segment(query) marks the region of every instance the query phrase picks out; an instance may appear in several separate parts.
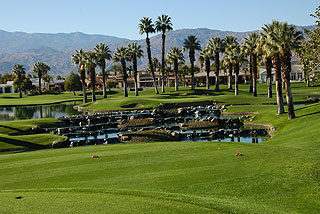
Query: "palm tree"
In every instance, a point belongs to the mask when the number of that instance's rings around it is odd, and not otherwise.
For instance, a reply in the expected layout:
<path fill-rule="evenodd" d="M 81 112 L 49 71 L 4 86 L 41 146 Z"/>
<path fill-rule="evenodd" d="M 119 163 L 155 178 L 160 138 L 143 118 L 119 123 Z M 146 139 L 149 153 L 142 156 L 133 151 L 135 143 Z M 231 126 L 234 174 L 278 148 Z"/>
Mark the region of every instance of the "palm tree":
<path fill-rule="evenodd" d="M 258 96 L 257 95 L 257 49 L 258 39 L 258 35 L 256 32 L 252 32 L 251 35 L 250 33 L 246 39 L 245 37 L 244 46 L 245 55 L 249 55 L 250 57 L 250 73 L 253 74 L 252 82 L 252 92 L 254 97 Z M 251 84 L 250 86 L 250 93 L 251 91 Z"/>
<path fill-rule="evenodd" d="M 179 61 L 184 63 L 184 58 L 182 50 L 175 46 L 170 49 L 167 55 L 167 58 L 172 65 L 173 63 L 174 69 L 173 67 L 175 78 L 175 91 L 178 91 L 178 87 L 179 83 L 178 78 L 179 69 L 178 71 Z"/>
<path fill-rule="evenodd" d="M 122 74 L 124 86 L 124 96 L 127 97 L 128 97 L 128 93 L 127 76 L 128 78 L 126 70 L 127 69 L 126 65 L 126 61 L 130 61 L 131 59 L 130 55 L 130 51 L 128 51 L 128 49 L 122 46 L 122 47 L 116 49 L 116 50 L 113 56 L 113 61 L 116 62 L 120 62 L 122 70 Z"/>
<path fill-rule="evenodd" d="M 147 52 L 149 64 L 153 79 L 156 94 L 159 94 L 157 83 L 152 62 L 151 49 L 150 41 L 149 37 L 149 33 L 154 33 L 155 31 L 154 26 L 152 23 L 152 19 L 147 17 L 144 17 L 144 18 L 140 20 L 139 29 L 140 30 L 139 32 L 141 35 L 145 33 L 146 35 Z"/>
<path fill-rule="evenodd" d="M 88 72 L 88 74 L 90 74 L 91 85 L 92 89 L 92 102 L 96 101 L 95 91 L 96 75 L 95 68 L 96 70 L 97 62 L 97 58 L 95 53 L 93 52 L 86 52 L 85 57 L 85 68 Z"/>
<path fill-rule="evenodd" d="M 107 97 L 106 88 L 106 74 L 105 70 L 106 66 L 106 60 L 111 60 L 112 56 L 111 57 L 111 52 L 108 46 L 103 43 L 101 43 L 95 46 L 94 51 L 96 55 L 97 64 L 100 68 L 102 72 L 103 82 L 103 97 L 105 98 Z"/>
<path fill-rule="evenodd" d="M 278 115 L 284 113 L 284 107 L 282 94 L 282 90 L 281 69 L 281 62 L 280 58 L 279 51 L 272 38 L 272 36 L 273 32 L 277 31 L 280 25 L 280 21 L 274 21 L 270 24 L 266 24 L 262 28 L 266 34 L 267 38 L 267 41 L 269 45 L 269 49 L 271 56 L 272 63 L 275 73 L 276 88 L 277 106 L 277 113 Z"/>
<path fill-rule="evenodd" d="M 158 32 L 162 32 L 162 61 L 161 65 L 162 79 L 162 93 L 166 92 L 165 91 L 165 81 L 164 77 L 165 67 L 165 41 L 166 35 L 165 35 L 167 31 L 173 30 L 172 24 L 171 21 L 171 17 L 170 17 L 167 15 L 163 14 L 162 16 L 158 16 L 157 20 L 155 23 L 155 30 Z"/>
<path fill-rule="evenodd" d="M 25 75 L 26 71 L 25 73 L 25 67 L 24 69 L 23 65 L 19 64 L 15 64 L 12 69 L 12 74 L 15 75 L 18 79 L 18 85 L 19 93 L 19 97 L 22 98 L 22 94 L 21 85 L 22 79 Z"/>
<path fill-rule="evenodd" d="M 292 50 L 296 50 L 300 47 L 302 39 L 303 39 L 302 32 L 296 31 L 294 25 L 290 25 L 286 22 L 281 22 L 277 30 L 273 31 L 271 35 L 270 34 L 271 39 L 279 50 L 279 52 L 281 63 L 281 69 L 285 84 L 287 104 L 288 108 L 288 119 L 292 119 L 295 118 L 295 114 L 290 83 L 291 64 Z"/>
<path fill-rule="evenodd" d="M 266 69 L 267 78 L 268 90 L 268 98 L 272 98 L 272 60 L 271 58 L 272 54 L 270 45 L 272 45 L 268 42 L 267 35 L 263 33 L 260 33 L 259 36 L 259 41 L 257 45 L 257 53 L 262 56 Z"/>
<path fill-rule="evenodd" d="M 187 37 L 188 38 L 184 40 L 183 46 L 183 50 L 185 51 L 189 50 L 189 57 L 191 65 L 191 77 L 192 81 L 191 90 L 195 90 L 194 70 L 195 55 L 195 51 L 199 51 L 201 50 L 201 46 L 199 41 L 198 40 L 196 36 L 192 35 L 191 35 Z"/>
<path fill-rule="evenodd" d="M 85 70 L 85 52 L 81 49 L 78 51 L 77 49 L 75 54 L 71 56 L 71 60 L 74 66 L 78 65 L 78 72 L 80 73 L 81 83 L 82 81 L 83 97 L 83 103 L 87 103 L 86 85 L 85 81 L 86 77 Z"/>
<path fill-rule="evenodd" d="M 203 63 L 205 64 L 206 78 L 206 85 L 207 89 L 210 89 L 210 83 L 209 79 L 210 80 L 209 76 L 210 72 L 210 61 L 212 58 L 211 50 L 210 50 L 208 46 L 206 46 L 200 53 L 198 58 L 200 63 L 203 64 Z"/>
<path fill-rule="evenodd" d="M 33 68 L 32 72 L 38 76 L 39 82 L 39 94 L 41 94 L 41 80 L 43 76 L 47 74 L 47 73 L 51 68 L 46 64 L 42 62 L 37 62 L 33 67 Z"/>
<path fill-rule="evenodd" d="M 220 53 L 223 53 L 225 48 L 225 40 L 224 40 L 219 37 L 214 37 L 216 38 L 211 38 L 209 41 L 209 47 L 213 54 L 215 67 L 215 72 L 216 76 L 215 85 L 216 83 L 215 91 L 219 91 L 219 81 L 220 63 L 220 58 L 219 60 Z"/>
<path fill-rule="evenodd" d="M 232 47 L 236 42 L 236 38 L 233 36 L 231 35 L 227 35 L 229 36 L 226 36 L 224 40 L 225 40 L 225 48 Z M 228 88 L 231 89 L 232 89 L 232 81 L 233 83 L 232 77 L 233 63 L 227 60 L 228 64 L 229 75 L 228 82 Z"/>
<path fill-rule="evenodd" d="M 235 93 L 236 97 L 239 93 L 238 86 L 238 79 L 240 64 L 242 61 L 239 43 L 235 41 L 232 45 L 227 46 L 225 50 L 225 56 L 226 60 L 229 62 L 229 66 L 231 64 L 233 67 L 234 72 L 235 76 Z"/>
<path fill-rule="evenodd" d="M 135 95 L 138 96 L 138 82 L 137 77 L 138 73 L 137 66 L 137 58 L 139 58 L 143 57 L 143 50 L 142 50 L 140 45 L 138 46 L 137 47 L 137 43 L 133 43 L 128 45 L 128 50 L 132 64 L 134 77 L 135 87 Z"/>

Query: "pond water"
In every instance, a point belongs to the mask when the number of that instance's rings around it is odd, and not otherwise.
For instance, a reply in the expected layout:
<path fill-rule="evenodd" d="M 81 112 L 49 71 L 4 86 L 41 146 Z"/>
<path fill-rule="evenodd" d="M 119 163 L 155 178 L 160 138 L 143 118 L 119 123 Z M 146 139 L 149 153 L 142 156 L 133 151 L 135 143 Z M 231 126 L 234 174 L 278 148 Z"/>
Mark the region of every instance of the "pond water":
<path fill-rule="evenodd" d="M 79 112 L 72 107 L 76 105 L 83 103 L 80 101 L 72 101 L 70 102 L 65 102 L 57 104 L 44 105 L 28 106 L 4 107 L 0 107 L 0 121 L 19 120 L 29 119 L 50 118 L 58 118 L 64 116 L 69 116 L 77 114 L 79 114 Z"/>

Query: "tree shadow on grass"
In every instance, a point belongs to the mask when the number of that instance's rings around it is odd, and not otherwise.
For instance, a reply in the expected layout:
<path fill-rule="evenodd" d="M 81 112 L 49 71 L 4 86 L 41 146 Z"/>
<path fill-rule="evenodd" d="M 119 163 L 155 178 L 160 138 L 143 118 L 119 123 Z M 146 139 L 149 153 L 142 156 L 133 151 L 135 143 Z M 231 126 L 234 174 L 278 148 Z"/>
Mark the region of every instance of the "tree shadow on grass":
<path fill-rule="evenodd" d="M 0 125 L 0 129 L 1 127 L 4 128 L 9 129 L 19 132 L 23 131 L 23 130 L 11 127 L 10 126 Z"/>
<path fill-rule="evenodd" d="M 295 118 L 299 118 L 312 115 L 319 114 L 320 114 L 320 111 L 316 111 L 318 112 L 314 112 L 303 115 L 298 116 Z"/>
<path fill-rule="evenodd" d="M 17 146 L 19 146 L 29 149 L 41 149 L 48 148 L 48 146 L 32 143 L 25 141 L 14 139 L 10 138 L 0 137 L 0 142 L 5 142 L 5 143 Z"/>

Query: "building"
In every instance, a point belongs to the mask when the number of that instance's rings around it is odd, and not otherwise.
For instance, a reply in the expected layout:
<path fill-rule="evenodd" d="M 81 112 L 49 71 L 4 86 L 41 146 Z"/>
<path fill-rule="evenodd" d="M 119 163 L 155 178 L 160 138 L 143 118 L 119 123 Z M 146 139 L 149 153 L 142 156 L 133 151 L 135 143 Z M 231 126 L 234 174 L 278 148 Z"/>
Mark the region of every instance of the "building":
<path fill-rule="evenodd" d="M 206 79 L 207 73 L 205 72 L 200 72 L 195 74 L 195 79 L 197 87 L 198 86 L 205 86 L 206 84 Z M 222 70 L 221 70 L 219 74 L 219 83 L 222 84 L 227 84 L 228 80 L 228 75 L 229 73 Z M 245 81 L 247 77 L 247 73 L 243 71 L 239 71 L 238 80 L 239 80 L 239 84 L 241 83 L 245 83 Z M 210 85 L 215 85 L 216 77 L 215 73 L 214 71 L 210 71 L 209 76 L 209 81 Z M 233 83 L 234 81 L 234 72 L 233 74 Z"/>
<path fill-rule="evenodd" d="M 305 76 L 303 69 L 303 65 L 292 65 L 291 67 L 290 80 L 293 82 L 299 82 L 304 80 Z M 262 83 L 266 83 L 267 81 L 267 77 L 266 70 L 265 66 L 260 66 L 260 77 L 259 82 Z M 274 70 L 272 67 L 271 78 L 272 82 L 275 82 L 275 75 Z"/>
<path fill-rule="evenodd" d="M 13 81 L 7 81 L 7 83 L 5 84 L 0 84 L 0 94 L 10 94 L 15 93 L 13 85 Z"/>

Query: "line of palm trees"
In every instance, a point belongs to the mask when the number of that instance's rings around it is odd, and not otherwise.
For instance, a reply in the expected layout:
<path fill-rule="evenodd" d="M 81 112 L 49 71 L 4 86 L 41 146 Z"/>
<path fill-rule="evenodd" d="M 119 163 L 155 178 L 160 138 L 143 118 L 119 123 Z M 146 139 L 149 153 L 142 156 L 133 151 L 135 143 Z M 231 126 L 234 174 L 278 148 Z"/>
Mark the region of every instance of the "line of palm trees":
<path fill-rule="evenodd" d="M 47 72 L 51 70 L 50 66 L 45 63 L 41 62 L 36 62 L 38 63 L 35 63 L 32 69 L 32 72 L 38 77 L 39 81 L 38 93 L 41 95 L 42 94 L 41 85 L 41 81 L 45 76 L 46 78 Z M 25 78 L 26 72 L 26 70 L 22 64 L 15 64 L 12 69 L 12 73 L 17 79 L 18 77 L 18 85 L 19 97 L 22 98 L 22 86 L 21 88 L 23 78 Z"/>
<path fill-rule="evenodd" d="M 184 41 L 182 48 L 176 47 L 172 47 L 165 57 L 165 46 L 166 32 L 173 29 L 171 19 L 168 15 L 161 15 L 157 19 L 154 25 L 151 18 L 145 17 L 140 20 L 139 29 L 140 34 L 146 34 L 146 40 L 148 61 L 149 67 L 153 80 L 156 94 L 159 94 L 158 86 L 155 75 L 155 69 L 158 63 L 152 57 L 150 40 L 149 35 L 156 32 L 161 32 L 162 36 L 162 50 L 160 67 L 162 76 L 162 93 L 165 93 L 165 68 L 167 64 L 173 65 L 173 69 L 175 80 L 175 90 L 179 90 L 179 65 L 185 62 L 183 52 L 188 50 L 191 67 L 191 89 L 195 91 L 194 65 L 196 58 L 196 52 L 200 51 L 198 59 L 201 68 L 204 68 L 206 75 L 206 88 L 210 88 L 209 74 L 211 69 L 211 60 L 214 64 L 215 78 L 215 90 L 219 92 L 219 72 L 222 66 L 228 70 L 228 88 L 232 90 L 233 76 L 234 74 L 235 91 L 235 95 L 239 95 L 238 82 L 239 68 L 248 63 L 249 68 L 250 86 L 249 90 L 255 98 L 257 94 L 258 61 L 262 60 L 266 67 L 268 88 L 268 97 L 272 99 L 272 90 L 271 69 L 274 68 L 275 72 L 277 104 L 278 106 L 278 114 L 284 113 L 284 109 L 282 91 L 282 84 L 284 84 L 288 108 L 288 118 L 291 119 L 295 117 L 290 83 L 291 61 L 291 52 L 299 48 L 302 38 L 302 33 L 295 30 L 294 26 L 284 22 L 275 21 L 262 27 L 263 32 L 259 33 L 253 32 L 247 36 L 241 45 L 234 36 L 229 35 L 222 39 L 218 37 L 211 38 L 206 46 L 201 49 L 200 43 L 196 36 L 192 35 L 188 36 Z M 81 49 L 76 51 L 72 58 L 73 65 L 78 65 L 78 69 L 82 81 L 83 87 L 84 102 L 87 102 L 85 82 L 85 71 L 89 72 L 91 79 L 91 85 L 95 86 L 95 69 L 98 65 L 102 71 L 103 81 L 103 94 L 105 99 L 107 97 L 106 90 L 106 78 L 105 68 L 106 60 L 112 60 L 120 63 L 124 85 L 124 96 L 128 97 L 127 80 L 127 61 L 132 64 L 131 68 L 133 72 L 135 85 L 135 95 L 138 96 L 137 77 L 137 59 L 142 58 L 144 53 L 140 46 L 135 43 L 130 44 L 126 47 L 118 47 L 112 57 L 109 47 L 102 43 L 95 47 L 93 51 L 89 52 L 85 52 Z M 93 89 L 92 101 L 95 101 L 94 86 Z M 223 59 L 219 58 L 223 55 Z"/>

